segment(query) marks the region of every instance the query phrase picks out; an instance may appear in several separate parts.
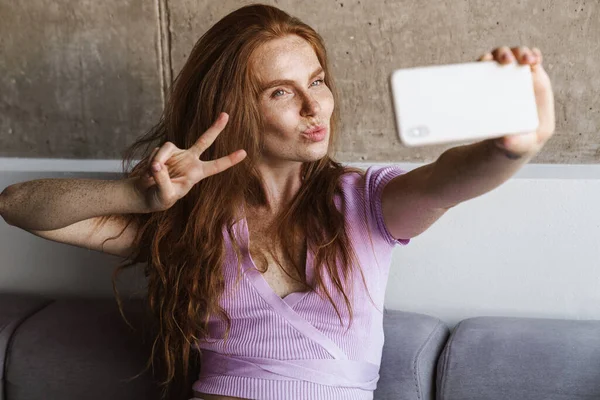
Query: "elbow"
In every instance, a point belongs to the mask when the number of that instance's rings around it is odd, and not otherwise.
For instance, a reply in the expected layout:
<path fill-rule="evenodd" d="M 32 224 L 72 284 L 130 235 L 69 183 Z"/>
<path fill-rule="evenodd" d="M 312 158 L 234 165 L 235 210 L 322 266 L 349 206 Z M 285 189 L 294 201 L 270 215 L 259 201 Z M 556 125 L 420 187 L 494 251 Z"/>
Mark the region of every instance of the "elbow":
<path fill-rule="evenodd" d="M 8 213 L 9 201 L 8 201 L 10 194 L 13 190 L 11 186 L 7 186 L 0 194 L 0 215 L 5 222 L 10 225 L 13 225 L 7 216 Z"/>

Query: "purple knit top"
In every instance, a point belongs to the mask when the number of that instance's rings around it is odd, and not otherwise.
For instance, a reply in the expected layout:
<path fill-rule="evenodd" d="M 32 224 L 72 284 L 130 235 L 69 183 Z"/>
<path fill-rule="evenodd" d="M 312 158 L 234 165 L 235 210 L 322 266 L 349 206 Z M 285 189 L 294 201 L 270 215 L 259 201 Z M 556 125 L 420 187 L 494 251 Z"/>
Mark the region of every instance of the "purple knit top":
<path fill-rule="evenodd" d="M 410 240 L 393 238 L 384 224 L 381 205 L 381 194 L 384 187 L 391 179 L 406 172 L 396 166 L 370 166 L 363 177 L 355 172 L 342 175 L 342 194 L 334 199 L 337 208 L 344 213 L 348 235 L 357 255 L 372 301 L 367 292 L 357 268 L 352 276 L 352 284 L 346 283 L 346 291 L 353 308 L 352 326 L 347 330 L 349 317 L 347 308 L 325 270 L 323 279 L 343 318 L 343 326 L 332 305 L 322 291 L 293 292 L 282 299 L 271 288 L 255 266 L 248 250 L 248 230 L 245 218 L 235 222 L 234 231 L 242 252 L 242 276 L 238 281 L 237 258 L 225 229 L 226 262 L 224 266 L 225 290 L 220 303 L 231 319 L 231 328 L 226 349 L 221 338 L 227 325 L 214 316 L 209 322 L 210 340 L 201 342 L 193 347 L 201 349 L 202 363 L 199 378 L 192 386 L 195 391 L 250 399 L 273 400 L 327 399 L 332 400 L 371 400 L 378 381 L 384 336 L 382 323 L 384 298 L 392 252 L 396 244 L 406 245 Z M 309 283 L 314 283 L 313 250 L 309 246 L 306 259 L 306 275 Z"/>

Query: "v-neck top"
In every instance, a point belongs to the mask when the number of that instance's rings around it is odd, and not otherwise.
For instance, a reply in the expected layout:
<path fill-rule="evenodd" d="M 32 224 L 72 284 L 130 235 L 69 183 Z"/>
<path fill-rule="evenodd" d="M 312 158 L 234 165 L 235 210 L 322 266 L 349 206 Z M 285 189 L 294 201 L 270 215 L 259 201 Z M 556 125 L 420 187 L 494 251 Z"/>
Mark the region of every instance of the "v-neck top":
<path fill-rule="evenodd" d="M 392 252 L 396 245 L 407 245 L 410 239 L 395 239 L 385 226 L 382 213 L 381 196 L 384 187 L 391 179 L 406 172 L 397 165 L 371 166 L 362 175 L 355 172 L 344 173 L 341 178 L 341 193 L 334 198 L 335 205 L 344 215 L 348 237 L 354 248 L 360 267 L 354 266 L 354 271 L 344 289 L 352 305 L 353 323 L 348 330 L 349 314 L 343 297 L 337 290 L 324 268 L 322 279 L 342 317 L 343 325 L 331 303 L 323 291 L 294 292 L 282 298 L 274 292 L 252 261 L 248 244 L 249 239 L 247 222 L 244 217 L 233 225 L 234 234 L 241 251 L 241 271 L 238 271 L 237 256 L 224 226 L 223 230 L 226 254 L 223 269 L 225 288 L 220 304 L 231 318 L 231 328 L 226 342 L 222 339 L 227 325 L 216 316 L 211 316 L 208 323 L 209 339 L 196 343 L 194 347 L 201 350 L 201 369 L 198 379 L 193 385 L 193 391 L 259 400 L 303 400 L 308 399 L 371 400 L 377 384 L 384 340 L 383 327 L 383 305 Z M 306 279 L 312 286 L 315 282 L 314 250 L 309 242 L 307 247 L 306 266 Z M 363 283 L 360 271 L 362 271 L 368 291 Z"/>

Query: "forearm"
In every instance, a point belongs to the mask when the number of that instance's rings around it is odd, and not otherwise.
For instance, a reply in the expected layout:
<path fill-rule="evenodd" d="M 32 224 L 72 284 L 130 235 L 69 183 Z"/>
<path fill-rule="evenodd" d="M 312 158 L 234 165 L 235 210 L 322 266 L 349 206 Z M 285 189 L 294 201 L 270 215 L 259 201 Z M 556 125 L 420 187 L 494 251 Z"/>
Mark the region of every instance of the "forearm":
<path fill-rule="evenodd" d="M 494 189 L 506 181 L 535 156 L 536 154 L 514 155 L 494 145 L 493 140 L 487 140 L 473 144 L 452 148 L 443 153 L 433 165 L 429 179 L 429 194 L 433 204 L 438 208 L 448 208 L 470 199 L 477 197 Z"/>
<path fill-rule="evenodd" d="M 0 195 L 0 214 L 8 224 L 16 226 L 26 230 L 51 230 L 58 229 L 89 218 L 106 215 L 146 212 L 143 201 L 135 191 L 132 179 L 114 180 L 74 179 L 58 179 L 42 179 L 23 182 L 9 186 Z"/>

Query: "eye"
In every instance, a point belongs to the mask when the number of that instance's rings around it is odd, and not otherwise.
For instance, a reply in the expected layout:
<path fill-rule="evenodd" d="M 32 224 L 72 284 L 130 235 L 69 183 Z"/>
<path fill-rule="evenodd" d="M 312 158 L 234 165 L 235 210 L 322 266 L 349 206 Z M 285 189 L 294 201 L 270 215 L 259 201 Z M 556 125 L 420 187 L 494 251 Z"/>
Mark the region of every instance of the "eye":
<path fill-rule="evenodd" d="M 282 97 L 280 96 L 284 93 L 283 89 L 278 89 L 274 91 L 271 96 L 273 98 L 278 97 Z M 324 83 L 324 79 L 316 79 L 311 86 L 319 86 Z M 313 84 L 317 82 L 319 82 L 319 85 L 315 85 Z M 281 95 L 278 95 L 279 92 L 283 92 L 282 93 Z"/>

